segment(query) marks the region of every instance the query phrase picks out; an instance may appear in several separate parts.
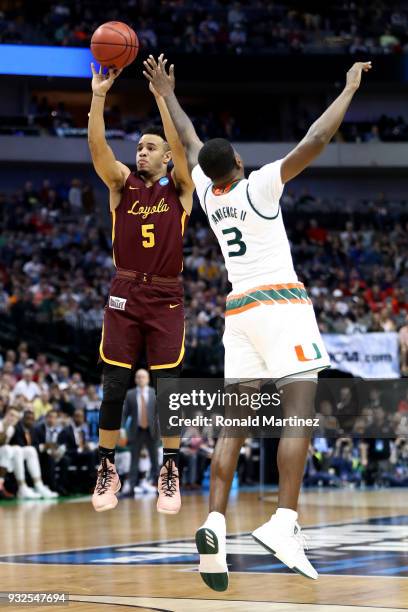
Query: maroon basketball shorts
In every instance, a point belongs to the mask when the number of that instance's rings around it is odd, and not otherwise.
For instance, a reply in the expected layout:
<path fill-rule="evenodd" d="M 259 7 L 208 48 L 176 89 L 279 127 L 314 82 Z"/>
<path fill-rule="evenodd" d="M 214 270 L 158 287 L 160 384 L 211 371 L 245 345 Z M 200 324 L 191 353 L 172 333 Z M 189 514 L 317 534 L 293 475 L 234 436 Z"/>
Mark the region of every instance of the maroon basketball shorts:
<path fill-rule="evenodd" d="M 148 367 L 153 370 L 177 367 L 182 362 L 184 355 L 184 340 L 185 334 L 184 321 L 183 284 L 176 278 L 161 277 L 124 270 L 118 270 L 111 284 L 108 302 L 105 307 L 100 350 L 100 357 L 104 362 L 131 369 L 140 358 L 142 351 L 146 348 Z"/>

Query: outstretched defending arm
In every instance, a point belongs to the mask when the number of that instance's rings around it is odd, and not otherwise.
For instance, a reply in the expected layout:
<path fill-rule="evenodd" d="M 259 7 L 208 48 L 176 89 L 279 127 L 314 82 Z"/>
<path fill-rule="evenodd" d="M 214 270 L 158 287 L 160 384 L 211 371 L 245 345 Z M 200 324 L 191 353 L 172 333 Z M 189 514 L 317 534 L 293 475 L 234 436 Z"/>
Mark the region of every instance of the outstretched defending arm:
<path fill-rule="evenodd" d="M 174 65 L 170 66 L 169 73 L 166 72 L 165 65 L 167 61 L 161 54 L 158 64 L 154 67 L 146 62 L 145 63 L 146 70 L 143 73 L 159 96 L 163 98 L 172 121 L 184 148 L 187 160 L 188 166 L 190 172 L 198 164 L 198 154 L 203 145 L 199 138 L 191 121 L 180 105 L 174 93 L 175 84 L 174 69 Z"/>
<path fill-rule="evenodd" d="M 284 184 L 296 176 L 306 168 L 323 150 L 330 141 L 337 131 L 342 122 L 348 108 L 354 95 L 360 86 L 362 71 L 366 72 L 371 69 L 371 62 L 357 62 L 352 66 L 347 75 L 346 85 L 341 93 L 320 117 L 312 124 L 303 140 L 286 156 L 282 162 L 281 169 L 281 179 Z"/>
<path fill-rule="evenodd" d="M 164 99 L 155 89 L 151 81 L 148 86 L 155 98 L 160 114 L 167 142 L 171 150 L 172 160 L 174 167 L 172 174 L 174 180 L 179 189 L 181 202 L 188 215 L 191 214 L 192 204 L 192 194 L 194 190 L 194 186 L 187 161 L 185 149 L 173 122 Z M 163 54 L 158 59 L 158 63 L 151 54 L 144 63 L 146 70 L 154 72 L 156 70 L 160 69 L 165 71 L 165 65 L 167 61 L 163 59 Z M 174 76 L 169 75 L 174 81 Z"/>

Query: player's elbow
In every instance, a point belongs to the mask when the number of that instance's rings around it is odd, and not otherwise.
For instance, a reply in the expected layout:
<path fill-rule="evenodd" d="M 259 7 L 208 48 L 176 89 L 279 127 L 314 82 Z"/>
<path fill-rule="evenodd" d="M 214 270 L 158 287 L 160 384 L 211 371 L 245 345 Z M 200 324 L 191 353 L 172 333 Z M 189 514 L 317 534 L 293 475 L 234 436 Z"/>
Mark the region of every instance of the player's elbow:
<path fill-rule="evenodd" d="M 88 144 L 89 148 L 92 153 L 96 153 L 98 148 L 97 142 L 96 142 L 95 138 L 88 134 Z"/>
<path fill-rule="evenodd" d="M 104 165 L 104 161 L 106 158 L 106 145 L 91 138 L 90 140 L 88 137 L 88 143 L 90 154 L 94 164 L 99 165 Z"/>
<path fill-rule="evenodd" d="M 330 134 L 324 130 L 317 128 L 311 128 L 306 136 L 306 140 L 312 145 L 317 148 L 324 148 L 330 141 Z"/>
<path fill-rule="evenodd" d="M 100 135 L 101 134 L 96 133 L 92 130 L 88 130 L 88 144 L 90 149 L 95 151 L 96 152 L 100 151 L 105 145 L 106 148 L 106 142 L 105 138 Z"/>
<path fill-rule="evenodd" d="M 96 155 L 96 145 L 94 140 L 88 136 L 88 147 L 92 157 L 93 159 Z"/>
<path fill-rule="evenodd" d="M 180 139 L 184 147 L 188 150 L 190 150 L 196 146 L 197 140 L 197 135 L 194 128 L 190 125 L 189 127 L 182 131 L 180 135 Z"/>

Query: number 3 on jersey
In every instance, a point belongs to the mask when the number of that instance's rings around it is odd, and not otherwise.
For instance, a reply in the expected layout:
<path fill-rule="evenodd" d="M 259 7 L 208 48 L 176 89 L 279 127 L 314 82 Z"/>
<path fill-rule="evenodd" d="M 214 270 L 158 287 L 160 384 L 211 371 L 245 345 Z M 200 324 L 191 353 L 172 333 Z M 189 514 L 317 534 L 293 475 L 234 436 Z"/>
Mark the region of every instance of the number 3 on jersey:
<path fill-rule="evenodd" d="M 247 247 L 244 241 L 242 241 L 242 234 L 240 230 L 234 227 L 222 230 L 223 235 L 233 234 L 233 238 L 227 241 L 227 245 L 230 247 L 235 246 L 233 247 L 238 247 L 238 250 L 233 250 L 228 252 L 228 257 L 235 257 L 244 255 L 246 253 Z"/>
<path fill-rule="evenodd" d="M 151 248 L 155 246 L 154 224 L 145 224 L 141 226 L 143 239 L 144 237 L 145 239 L 142 243 L 143 247 L 147 248 Z"/>

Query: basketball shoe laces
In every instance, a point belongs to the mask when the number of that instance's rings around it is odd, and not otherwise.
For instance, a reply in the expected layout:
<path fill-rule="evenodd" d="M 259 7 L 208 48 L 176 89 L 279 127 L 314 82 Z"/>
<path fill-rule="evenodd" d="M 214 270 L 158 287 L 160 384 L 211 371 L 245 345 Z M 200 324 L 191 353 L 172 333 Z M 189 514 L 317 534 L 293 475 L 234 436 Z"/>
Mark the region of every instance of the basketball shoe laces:
<path fill-rule="evenodd" d="M 307 536 L 303 533 L 299 524 L 295 522 L 294 537 L 300 549 L 304 550 L 304 549 L 308 550 L 309 549 L 308 544 L 308 536 Z"/>
<path fill-rule="evenodd" d="M 172 497 L 176 492 L 176 480 L 178 477 L 173 470 L 173 462 L 170 458 L 170 460 L 166 462 L 163 466 L 166 471 L 161 477 L 161 491 L 168 497 Z"/>
<path fill-rule="evenodd" d="M 99 473 L 97 482 L 96 491 L 98 494 L 102 494 L 106 492 L 114 476 L 114 471 L 113 467 L 109 467 L 107 464 L 107 458 L 102 459 L 101 469 Z"/>

